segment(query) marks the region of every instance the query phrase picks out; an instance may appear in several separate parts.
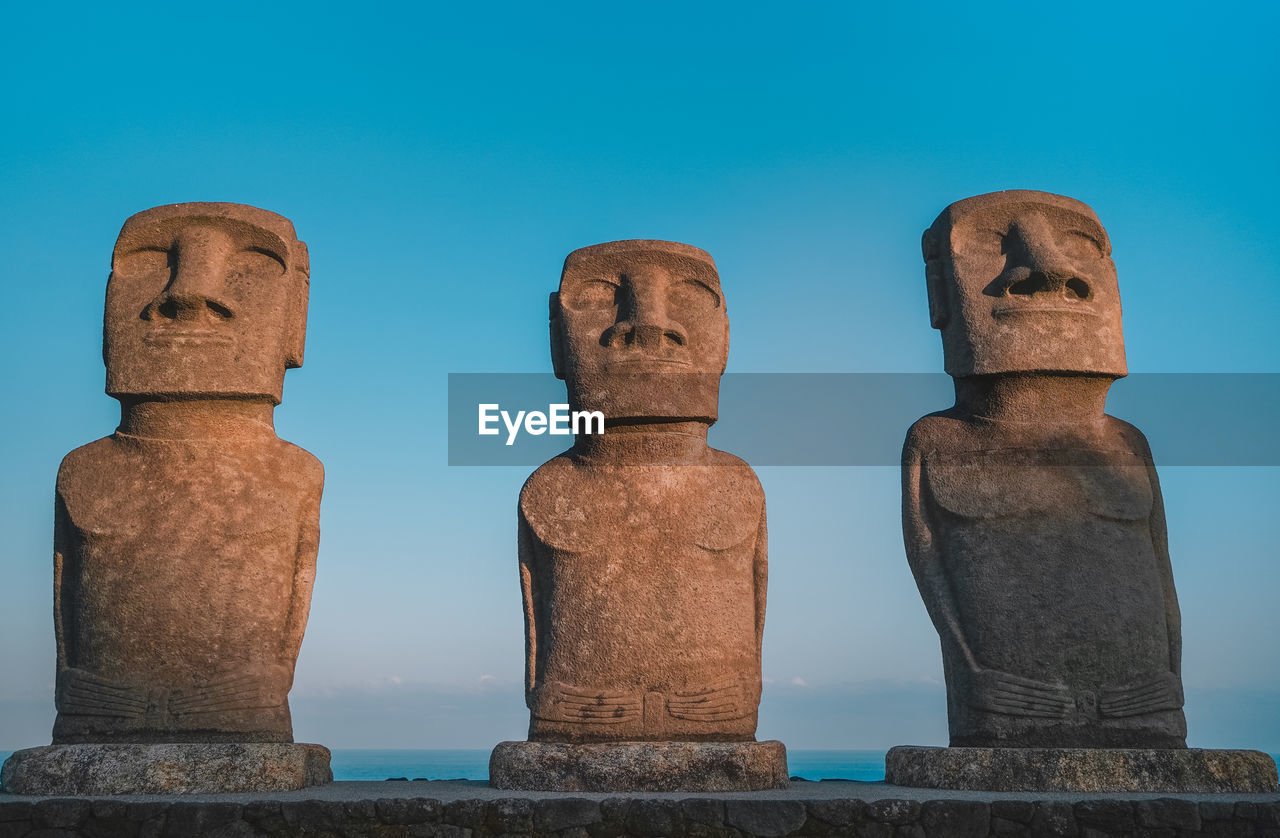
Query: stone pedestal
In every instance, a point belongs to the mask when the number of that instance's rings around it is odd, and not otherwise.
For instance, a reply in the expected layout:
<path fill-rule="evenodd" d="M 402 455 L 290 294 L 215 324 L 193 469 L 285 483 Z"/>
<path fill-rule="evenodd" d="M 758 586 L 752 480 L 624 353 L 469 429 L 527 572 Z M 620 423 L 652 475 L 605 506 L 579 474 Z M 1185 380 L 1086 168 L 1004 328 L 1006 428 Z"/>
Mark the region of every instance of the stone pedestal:
<path fill-rule="evenodd" d="M 332 782 L 329 749 L 313 744 L 273 743 L 165 744 L 81 744 L 44 746 L 17 751 L 4 763 L 0 778 L 5 793 L 33 795 L 206 794 L 242 792 L 288 791 Z"/>
<path fill-rule="evenodd" d="M 886 783 L 925 788 L 978 791 L 1232 793 L 1271 793 L 1277 791 L 1277 765 L 1266 753 L 1248 750 L 929 747 L 901 746 L 891 749 L 886 756 Z"/>
<path fill-rule="evenodd" d="M 692 792 L 743 791 L 788 787 L 787 752 L 782 742 L 772 741 L 758 742 L 636 742 L 585 744 L 509 741 L 496 746 L 490 758 L 490 784 L 493 788 L 544 791 L 610 792 L 617 791 L 687 791 Z"/>

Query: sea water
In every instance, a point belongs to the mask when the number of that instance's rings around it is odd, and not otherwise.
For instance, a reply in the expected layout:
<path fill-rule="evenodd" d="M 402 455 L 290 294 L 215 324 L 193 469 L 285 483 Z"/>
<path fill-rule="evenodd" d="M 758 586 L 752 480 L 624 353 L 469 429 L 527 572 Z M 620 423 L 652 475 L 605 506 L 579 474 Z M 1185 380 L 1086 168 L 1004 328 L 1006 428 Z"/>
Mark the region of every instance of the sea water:
<path fill-rule="evenodd" d="M 335 780 L 438 779 L 487 780 L 489 750 L 361 750 L 333 749 L 332 764 Z M 880 781 L 884 779 L 884 750 L 788 750 L 789 774 L 810 780 L 837 779 Z"/>
<path fill-rule="evenodd" d="M 334 749 L 331 754 L 334 777 L 337 781 L 404 779 L 452 779 L 487 780 L 489 749 L 430 750 L 426 749 Z M 788 763 L 791 776 L 811 780 L 834 779 L 868 781 L 884 781 L 884 750 L 788 750 Z M 0 751 L 0 762 L 8 758 L 12 751 Z M 1273 758 L 1280 762 L 1280 754 L 1271 754 Z"/>
<path fill-rule="evenodd" d="M 381 781 L 393 778 L 487 780 L 489 749 L 436 750 L 432 749 L 332 749 L 332 765 L 335 781 L 366 780 Z M 790 750 L 788 756 L 790 775 L 812 780 L 829 779 L 845 779 L 875 781 L 884 780 L 884 750 Z M 12 751 L 0 751 L 0 762 L 7 758 Z"/>

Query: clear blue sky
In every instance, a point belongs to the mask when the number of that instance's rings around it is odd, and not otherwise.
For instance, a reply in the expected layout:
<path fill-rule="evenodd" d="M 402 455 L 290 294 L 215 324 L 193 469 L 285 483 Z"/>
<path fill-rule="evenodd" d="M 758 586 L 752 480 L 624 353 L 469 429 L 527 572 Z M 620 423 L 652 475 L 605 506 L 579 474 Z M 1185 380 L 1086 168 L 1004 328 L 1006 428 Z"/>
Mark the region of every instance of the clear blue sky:
<path fill-rule="evenodd" d="M 444 408 L 447 372 L 547 372 L 546 299 L 568 250 L 617 238 L 672 238 L 710 250 L 719 264 L 732 322 L 731 372 L 917 372 L 941 370 L 940 341 L 928 322 L 918 236 L 949 201 L 1000 188 L 1037 188 L 1078 197 L 1095 207 L 1112 236 L 1124 303 L 1129 365 L 1134 372 L 1280 372 L 1280 203 L 1278 13 L 1272 4 L 694 4 L 641 4 L 14 4 L 0 29 L 0 242 L 5 264 L 0 326 L 4 404 L 0 440 L 0 749 L 47 743 L 52 713 L 51 528 L 53 475 L 66 451 L 114 430 L 116 405 L 102 393 L 101 314 L 111 244 L 126 216 L 157 204 L 193 200 L 246 202 L 287 215 L 310 246 L 313 278 L 306 367 L 287 376 L 279 433 L 317 454 L 328 467 L 318 585 L 293 697 L 298 738 L 338 746 L 482 747 L 523 734 L 522 633 L 515 560 L 515 496 L 528 470 L 447 467 Z M 772 571 L 760 733 L 800 747 L 878 747 L 945 737 L 938 644 L 909 575 L 898 529 L 898 476 L 893 468 L 761 469 L 769 503 Z M 1192 744 L 1280 748 L 1280 629 L 1276 469 L 1173 468 L 1162 473 L 1183 616 Z"/>

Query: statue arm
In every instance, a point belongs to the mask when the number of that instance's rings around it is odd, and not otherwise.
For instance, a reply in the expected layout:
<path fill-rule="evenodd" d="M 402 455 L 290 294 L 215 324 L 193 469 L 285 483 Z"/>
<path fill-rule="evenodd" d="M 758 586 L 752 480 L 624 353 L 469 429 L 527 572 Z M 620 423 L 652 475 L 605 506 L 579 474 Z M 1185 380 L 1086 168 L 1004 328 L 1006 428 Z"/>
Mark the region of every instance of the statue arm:
<path fill-rule="evenodd" d="M 535 560 L 535 551 L 533 535 L 521 509 L 518 513 L 518 556 L 525 625 L 525 648 L 526 670 L 525 683 L 526 703 L 532 710 L 534 689 L 537 682 L 537 623 L 534 602 L 533 579 L 533 567 Z"/>
<path fill-rule="evenodd" d="M 968 704 L 989 712 L 1028 717 L 1061 718 L 1071 709 L 1072 700 L 1065 686 L 1038 681 L 1015 674 L 986 668 L 978 661 L 964 633 L 940 547 L 937 543 L 930 511 L 924 497 L 927 478 L 924 472 L 922 455 L 914 427 L 904 447 L 902 471 L 903 487 L 903 532 L 908 561 L 929 614 L 938 632 L 945 655 L 963 667 L 964 672 L 953 675 L 964 680 Z"/>
<path fill-rule="evenodd" d="M 310 611 L 315 579 L 320 533 L 319 523 L 321 494 L 323 487 L 323 476 L 313 495 L 305 499 L 298 534 L 289 616 L 287 621 L 281 662 L 289 669 L 291 682 L 293 669 L 300 651 Z"/>
<path fill-rule="evenodd" d="M 756 665 L 762 665 L 762 646 L 765 617 L 768 574 L 767 556 L 768 552 L 767 517 L 764 501 L 762 500 L 759 526 L 757 533 L 753 566 L 756 645 Z M 758 706 L 761 697 L 762 677 L 754 680 L 754 705 Z"/>
<path fill-rule="evenodd" d="M 902 472 L 903 522 L 903 535 L 908 562 L 929 615 L 941 639 L 943 646 L 961 658 L 970 671 L 977 671 L 980 667 L 963 634 L 940 550 L 936 544 L 934 534 L 922 494 L 924 478 L 922 453 L 914 444 L 913 436 L 909 436 L 903 454 Z"/>
<path fill-rule="evenodd" d="M 1105 685 L 1101 691 L 1099 709 L 1105 715 L 1115 717 L 1133 716 L 1182 708 L 1184 697 L 1181 679 L 1181 621 L 1168 546 L 1166 522 L 1158 475 L 1145 437 L 1136 429 L 1131 430 L 1135 437 L 1133 448 L 1145 461 L 1148 481 L 1152 492 L 1152 504 L 1149 520 L 1150 538 L 1161 583 L 1165 614 L 1168 649 L 1168 670 L 1132 683 L 1117 685 Z"/>
<path fill-rule="evenodd" d="M 55 497 L 54 542 L 54 619 L 56 646 L 56 661 L 55 704 L 60 714 L 130 718 L 141 717 L 147 707 L 146 696 L 136 689 L 77 667 L 78 657 L 69 646 L 68 629 L 74 638 L 74 602 L 67 602 L 68 581 L 74 586 L 74 563 L 71 580 L 67 579 L 67 557 L 74 556 L 71 520 L 60 490 Z"/>
<path fill-rule="evenodd" d="M 757 654 L 761 654 L 765 618 L 768 575 L 768 550 L 767 517 L 764 503 L 762 500 L 760 519 L 756 540 L 754 562 L 753 561 L 755 623 Z"/>
<path fill-rule="evenodd" d="M 56 660 L 58 671 L 68 667 L 68 656 L 66 644 L 65 615 L 65 605 L 63 599 L 63 580 L 65 557 L 69 552 L 70 544 L 68 516 L 62 496 L 58 493 L 55 497 L 54 548 L 53 558 L 54 568 L 54 621 L 56 645 Z"/>
<path fill-rule="evenodd" d="M 1167 529 L 1162 495 L 1157 474 L 1148 450 L 1147 455 L 1147 468 L 1153 496 L 1153 502 L 1150 520 L 1151 539 L 1162 583 L 1169 651 L 1170 672 L 1180 678 L 1182 645 L 1180 610 L 1177 597 L 1168 545 Z"/>

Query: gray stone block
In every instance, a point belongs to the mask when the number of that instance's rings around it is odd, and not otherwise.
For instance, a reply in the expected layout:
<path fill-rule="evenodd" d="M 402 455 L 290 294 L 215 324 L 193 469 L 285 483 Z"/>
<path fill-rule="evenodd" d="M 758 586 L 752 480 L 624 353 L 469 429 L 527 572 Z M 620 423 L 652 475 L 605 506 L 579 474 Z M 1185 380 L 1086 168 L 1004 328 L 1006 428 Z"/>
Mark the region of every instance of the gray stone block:
<path fill-rule="evenodd" d="M 649 742 L 582 744 L 531 742 L 502 742 L 494 749 L 490 761 L 490 784 L 496 788 L 538 791 L 736 791 L 788 787 L 788 777 L 785 747 L 778 741 L 758 742 Z"/>
<path fill-rule="evenodd" d="M 891 749 L 886 758 L 886 780 L 891 784 L 928 788 L 986 791 L 1167 792 L 1178 793 L 1265 793 L 1277 791 L 1277 767 L 1271 757 L 1259 751 L 1241 750 L 1177 749 L 1008 748 L 943 748 L 906 746 Z"/>
<path fill-rule="evenodd" d="M 286 743 L 186 743 L 182 744 L 85 744 L 45 746 L 17 751 L 4 763 L 0 778 L 5 791 L 14 794 L 39 795 L 192 794 L 295 790 L 332 781 L 329 751 L 323 746 Z"/>

